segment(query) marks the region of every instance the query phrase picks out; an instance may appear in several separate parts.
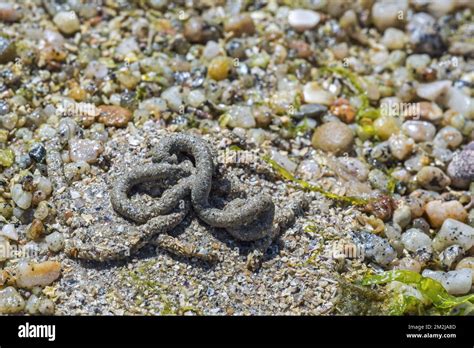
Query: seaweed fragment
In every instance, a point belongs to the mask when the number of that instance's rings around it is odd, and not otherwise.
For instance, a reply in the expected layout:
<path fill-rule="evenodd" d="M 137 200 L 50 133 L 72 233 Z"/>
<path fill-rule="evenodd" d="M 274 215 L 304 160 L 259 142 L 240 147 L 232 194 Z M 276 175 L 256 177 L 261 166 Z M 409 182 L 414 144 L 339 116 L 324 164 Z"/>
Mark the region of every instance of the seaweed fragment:
<path fill-rule="evenodd" d="M 316 192 L 320 193 L 327 198 L 334 200 L 341 203 L 348 203 L 354 205 L 360 206 L 368 204 L 368 200 L 359 197 L 349 196 L 342 196 L 325 190 L 319 186 L 311 184 L 306 181 L 297 178 L 291 173 L 276 162 L 266 155 L 267 156 L 263 156 L 263 160 L 271 165 L 274 170 L 283 178 L 296 184 L 296 188 L 298 188 L 308 192 Z"/>
<path fill-rule="evenodd" d="M 392 298 L 390 313 L 394 315 L 400 315 L 410 313 L 423 314 L 460 315 L 464 315 L 474 311 L 474 294 L 471 294 L 457 297 L 449 294 L 439 282 L 435 280 L 421 275 L 415 272 L 406 270 L 394 270 L 376 274 L 368 275 L 360 282 L 363 286 L 385 284 L 393 282 L 399 282 L 409 286 L 416 290 L 422 297 L 413 296 L 413 294 L 398 291 L 398 294 Z"/>

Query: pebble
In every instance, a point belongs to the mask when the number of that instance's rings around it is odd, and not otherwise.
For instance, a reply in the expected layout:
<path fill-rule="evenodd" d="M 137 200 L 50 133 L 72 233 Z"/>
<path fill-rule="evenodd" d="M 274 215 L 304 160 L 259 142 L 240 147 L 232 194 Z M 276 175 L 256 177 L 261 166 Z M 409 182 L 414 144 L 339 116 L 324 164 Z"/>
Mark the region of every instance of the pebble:
<path fill-rule="evenodd" d="M 463 136 L 461 132 L 455 128 L 451 126 L 446 126 L 439 130 L 435 137 L 433 141 L 436 147 L 455 149 L 460 146 L 463 140 Z"/>
<path fill-rule="evenodd" d="M 400 26 L 404 21 L 403 19 L 406 18 L 406 12 L 408 8 L 408 1 L 404 0 L 393 2 L 376 2 L 372 7 L 372 20 L 376 27 L 381 31 L 385 30 L 387 28 Z M 402 19 L 399 18 L 401 16 Z"/>
<path fill-rule="evenodd" d="M 162 92 L 161 97 L 163 99 L 166 101 L 168 107 L 172 110 L 178 112 L 182 112 L 183 101 L 182 99 L 181 92 L 181 88 L 178 86 L 174 86 L 169 88 Z"/>
<path fill-rule="evenodd" d="M 0 313 L 5 314 L 14 314 L 23 311 L 25 305 L 25 301 L 15 288 L 10 286 L 0 290 Z"/>
<path fill-rule="evenodd" d="M 307 180 L 307 181 L 319 178 L 321 175 L 321 169 L 319 165 L 316 161 L 312 160 L 304 160 L 300 162 L 300 163 L 297 170 L 298 174 L 300 175 L 303 180 Z"/>
<path fill-rule="evenodd" d="M 131 36 L 122 40 L 120 44 L 116 47 L 115 53 L 120 56 L 126 56 L 132 54 L 134 53 L 132 52 L 139 52 L 140 50 L 139 46 L 135 38 L 136 37 Z"/>
<path fill-rule="evenodd" d="M 59 12 L 54 16 L 53 21 L 61 32 L 68 35 L 73 34 L 80 30 L 80 24 L 79 19 L 74 11 L 63 11 Z"/>
<path fill-rule="evenodd" d="M 19 235 L 18 237 L 18 232 L 17 232 L 14 224 L 5 224 L 2 228 L 0 232 L 0 236 L 3 236 L 11 240 L 18 241 Z"/>
<path fill-rule="evenodd" d="M 367 164 L 356 158 L 352 157 L 339 157 L 338 160 L 341 166 L 342 171 L 338 171 L 338 174 L 348 180 L 355 179 L 361 182 L 365 182 L 368 178 L 370 169 Z"/>
<path fill-rule="evenodd" d="M 328 110 L 327 106 L 320 104 L 303 104 L 298 111 L 292 116 L 298 119 L 302 119 L 306 117 L 316 119 L 324 115 Z"/>
<path fill-rule="evenodd" d="M 237 14 L 239 15 L 232 16 L 228 19 L 224 25 L 224 31 L 232 33 L 236 37 L 240 37 L 246 35 L 250 36 L 254 34 L 256 29 L 254 22 L 249 14 Z"/>
<path fill-rule="evenodd" d="M 449 80 L 440 80 L 442 81 L 430 82 L 432 83 L 419 84 L 416 90 L 418 96 L 422 98 L 427 100 L 434 101 L 444 93 L 451 87 L 452 82 Z"/>
<path fill-rule="evenodd" d="M 22 209 L 26 210 L 27 209 L 31 206 L 32 200 L 32 193 L 24 190 L 21 184 L 16 184 L 12 186 L 11 192 L 12 198 L 16 205 Z"/>
<path fill-rule="evenodd" d="M 433 200 L 435 201 L 428 202 L 425 206 L 425 211 L 431 226 L 434 228 L 440 227 L 447 219 L 450 220 L 454 219 L 460 221 L 466 221 L 468 215 L 462 204 L 458 201 L 453 200 L 453 201 L 444 202 L 439 200 Z"/>
<path fill-rule="evenodd" d="M 474 257 L 467 257 L 458 262 L 460 263 L 458 263 L 456 266 L 456 270 L 466 269 L 470 269 L 472 273 L 473 279 L 473 283 L 472 283 L 474 286 Z"/>
<path fill-rule="evenodd" d="M 468 225 L 448 217 L 444 222 L 441 228 L 438 233 L 433 240 L 433 248 L 439 251 L 443 250 L 447 247 L 456 244 L 463 248 L 465 250 L 469 250 L 474 244 L 474 228 Z"/>
<path fill-rule="evenodd" d="M 232 67 L 232 63 L 231 59 L 227 57 L 220 56 L 215 58 L 210 62 L 210 63 L 208 67 L 208 74 L 210 78 L 219 81 L 226 79 L 228 77 Z"/>
<path fill-rule="evenodd" d="M 45 201 L 40 201 L 38 205 L 36 209 L 35 208 L 34 217 L 35 219 L 44 220 L 48 217 L 49 213 L 49 207 L 47 202 Z"/>
<path fill-rule="evenodd" d="M 407 158 L 412 152 L 415 144 L 413 139 L 406 136 L 402 134 L 392 134 L 388 140 L 390 151 L 393 156 L 394 157 L 399 160 L 403 160 Z"/>
<path fill-rule="evenodd" d="M 4 149 L 0 150 L 0 165 L 6 168 L 8 168 L 12 166 L 15 160 L 15 155 L 13 151 L 11 149 L 7 148 L 8 149 Z"/>
<path fill-rule="evenodd" d="M 424 142 L 433 140 L 436 133 L 436 129 L 434 125 L 428 122 L 424 121 L 407 121 L 402 124 L 402 129 L 405 134 L 411 138 L 416 142 Z"/>
<path fill-rule="evenodd" d="M 312 139 L 312 145 L 316 148 L 328 152 L 339 154 L 350 151 L 352 147 L 354 139 L 354 135 L 351 129 L 345 124 L 341 122 L 337 121 L 331 121 L 320 126 L 316 128 L 313 134 Z"/>
<path fill-rule="evenodd" d="M 98 107 L 99 114 L 98 121 L 106 126 L 121 127 L 125 127 L 132 118 L 132 113 L 127 109 L 123 107 L 114 105 L 102 105 Z"/>
<path fill-rule="evenodd" d="M 29 289 L 38 286 L 48 286 L 57 279 L 58 279 L 61 274 L 61 264 L 56 261 L 47 261 L 40 263 L 30 263 L 26 261 L 22 261 L 17 265 L 16 272 L 16 285 L 21 288 L 25 288 Z"/>
<path fill-rule="evenodd" d="M 403 49 L 408 40 L 404 32 L 399 29 L 395 28 L 387 28 L 385 31 L 381 41 L 381 43 L 389 49 L 392 50 L 398 50 Z"/>
<path fill-rule="evenodd" d="M 440 261 L 442 265 L 448 269 L 451 269 L 462 257 L 464 253 L 464 251 L 462 247 L 458 245 L 455 244 L 448 247 L 440 253 L 439 258 Z"/>
<path fill-rule="evenodd" d="M 394 269 L 404 270 L 408 270 L 413 272 L 420 273 L 421 271 L 421 265 L 419 261 L 413 258 L 409 257 L 405 257 L 401 259 L 399 263 Z"/>
<path fill-rule="evenodd" d="M 56 231 L 50 234 L 45 237 L 45 240 L 48 246 L 48 249 L 53 252 L 57 252 L 61 251 L 64 247 L 65 243 L 64 238 L 62 233 Z"/>
<path fill-rule="evenodd" d="M 278 151 L 273 149 L 270 150 L 270 155 L 271 159 L 278 163 L 281 166 L 291 173 L 293 173 L 296 171 L 297 165 L 296 163 L 292 161 L 286 156 L 282 154 Z"/>
<path fill-rule="evenodd" d="M 446 46 L 438 31 L 435 19 L 428 14 L 423 12 L 413 14 L 406 28 L 409 33 L 410 42 L 414 48 L 414 51 L 418 53 L 425 53 L 434 56 L 438 56 L 445 52 Z"/>
<path fill-rule="evenodd" d="M 396 258 L 397 254 L 393 247 L 389 244 L 387 240 L 374 234 L 367 232 L 360 232 L 356 237 L 364 249 L 365 256 L 370 259 L 381 265 L 387 265 L 393 261 Z"/>
<path fill-rule="evenodd" d="M 382 116 L 377 118 L 374 122 L 373 127 L 374 125 L 375 134 L 382 140 L 386 140 L 390 138 L 393 134 L 397 134 L 400 130 L 400 126 L 399 121 L 397 118 L 390 116 Z"/>
<path fill-rule="evenodd" d="M 429 236 L 424 233 L 420 230 L 415 228 L 411 228 L 401 235 L 401 240 L 403 244 L 406 249 L 412 252 L 418 252 L 421 250 L 431 252 L 432 248 L 432 242 Z"/>
<path fill-rule="evenodd" d="M 404 228 L 410 223 L 412 218 L 411 214 L 411 210 L 409 206 L 405 205 L 402 205 L 402 206 L 396 209 L 393 214 L 393 222 L 397 224 L 401 227 Z"/>
<path fill-rule="evenodd" d="M 228 125 L 233 128 L 239 127 L 244 128 L 248 128 L 248 129 L 256 127 L 256 122 L 254 117 L 252 111 L 251 107 L 245 106 L 236 105 L 231 107 L 228 112 L 229 119 L 228 121 Z"/>
<path fill-rule="evenodd" d="M 371 186 L 376 189 L 380 190 L 384 192 L 388 192 L 389 190 L 389 186 L 390 182 L 389 178 L 382 170 L 378 169 L 373 169 L 369 172 L 368 179 L 368 180 Z"/>
<path fill-rule="evenodd" d="M 37 144 L 33 144 L 28 154 L 36 163 L 42 163 L 44 160 L 46 156 L 46 150 L 43 144 L 39 143 L 35 143 Z"/>
<path fill-rule="evenodd" d="M 461 188 L 467 188 L 472 181 L 474 181 L 474 142 L 469 143 L 462 151 L 455 154 L 452 160 L 449 164 L 447 169 L 447 173 L 452 180 L 454 186 Z"/>
<path fill-rule="evenodd" d="M 98 141 L 86 139 L 80 139 L 74 138 L 69 141 L 69 153 L 71 161 L 76 162 L 84 161 L 88 163 L 94 163 L 97 161 L 98 157 L 103 151 L 103 145 Z"/>
<path fill-rule="evenodd" d="M 440 169 L 436 167 L 430 166 L 425 166 L 420 170 L 416 176 L 417 183 L 422 187 L 428 190 L 441 191 L 449 185 L 451 181 L 449 177 Z"/>
<path fill-rule="evenodd" d="M 51 195 L 52 191 L 52 185 L 50 179 L 42 176 L 38 176 L 34 178 L 34 185 L 36 186 L 37 190 L 40 190 L 44 192 L 47 196 Z"/>
<path fill-rule="evenodd" d="M 446 98 L 447 100 L 447 107 L 453 110 L 458 112 L 463 115 L 470 116 L 474 116 L 474 102 L 472 98 L 459 89 L 454 87 L 448 89 Z"/>
<path fill-rule="evenodd" d="M 289 12 L 288 17 L 288 24 L 296 30 L 301 32 L 307 30 L 314 28 L 320 21 L 321 17 L 317 12 L 311 10 L 301 9 L 294 9 Z"/>
<path fill-rule="evenodd" d="M 189 42 L 194 43 L 205 43 L 211 39 L 211 35 L 207 34 L 205 29 L 206 25 L 205 21 L 200 17 L 193 17 L 188 20 L 184 26 L 184 30 L 183 35 Z"/>
<path fill-rule="evenodd" d="M 314 104 L 331 105 L 334 101 L 334 95 L 328 92 L 321 88 L 317 82 L 309 82 L 304 85 L 303 90 L 303 96 L 306 103 Z"/>
<path fill-rule="evenodd" d="M 45 228 L 42 221 L 38 219 L 34 219 L 33 221 L 27 230 L 26 235 L 27 238 L 31 240 L 38 241 L 43 236 L 45 232 Z"/>
<path fill-rule="evenodd" d="M 89 62 L 85 70 L 84 71 L 84 76 L 98 80 L 101 80 L 105 78 L 108 74 L 108 69 L 106 65 L 98 61 L 94 60 Z"/>
<path fill-rule="evenodd" d="M 6 37 L 0 36 L 0 64 L 5 64 L 15 59 L 16 54 L 16 50 L 14 42 Z"/>
<path fill-rule="evenodd" d="M 420 102 L 415 105 L 415 109 L 419 107 L 419 115 L 422 120 L 425 120 L 436 124 L 443 119 L 443 112 L 442 110 L 436 103 L 432 102 L 422 101 L 424 102 Z"/>
<path fill-rule="evenodd" d="M 422 273 L 423 276 L 433 279 L 441 283 L 448 293 L 452 295 L 462 295 L 467 293 L 470 291 L 472 284 L 472 273 L 469 269 L 464 269 L 446 272 L 438 271 L 433 271 L 426 268 Z"/>
<path fill-rule="evenodd" d="M 0 21 L 10 23 L 18 21 L 21 17 L 22 15 L 19 9 L 16 8 L 13 4 L 7 3 L 2 2 L 1 4 L 0 2 Z"/>

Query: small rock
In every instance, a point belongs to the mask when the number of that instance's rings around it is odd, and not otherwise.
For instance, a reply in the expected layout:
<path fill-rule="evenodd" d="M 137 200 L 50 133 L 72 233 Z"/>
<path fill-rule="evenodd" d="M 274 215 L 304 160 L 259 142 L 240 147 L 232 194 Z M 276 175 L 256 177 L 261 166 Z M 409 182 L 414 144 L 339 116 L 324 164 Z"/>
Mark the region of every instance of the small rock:
<path fill-rule="evenodd" d="M 438 233 L 433 240 L 433 247 L 439 251 L 443 250 L 447 247 L 456 244 L 463 248 L 465 250 L 469 250 L 474 244 L 474 228 L 468 225 L 454 219 L 448 218 L 444 222 L 441 228 Z"/>
<path fill-rule="evenodd" d="M 402 134 L 392 134 L 388 140 L 390 151 L 393 156 L 394 157 L 399 160 L 404 160 L 412 153 L 414 145 L 415 144 L 413 139 L 409 138 Z"/>
<path fill-rule="evenodd" d="M 425 166 L 420 170 L 416 176 L 416 180 L 420 186 L 428 190 L 440 191 L 450 184 L 450 180 L 448 176 L 440 169 L 436 167 L 430 166 Z"/>
<path fill-rule="evenodd" d="M 45 228 L 41 220 L 35 218 L 29 227 L 26 233 L 26 235 L 28 239 L 36 241 L 40 239 L 43 235 L 45 231 Z"/>
<path fill-rule="evenodd" d="M 458 245 L 455 244 L 448 247 L 440 253 L 439 258 L 440 261 L 442 265 L 449 269 L 459 261 L 462 257 L 464 252 L 463 248 Z"/>
<path fill-rule="evenodd" d="M 424 121 L 407 121 L 402 124 L 402 129 L 405 134 L 417 142 L 422 142 L 431 141 L 434 137 L 436 133 L 436 129 L 434 125 L 428 122 Z"/>
<path fill-rule="evenodd" d="M 228 121 L 228 125 L 233 128 L 239 127 L 244 128 L 252 128 L 256 127 L 256 122 L 254 116 L 253 116 L 251 107 L 237 105 L 230 108 L 228 112 L 229 119 Z"/>
<path fill-rule="evenodd" d="M 0 21 L 10 23 L 18 21 L 21 17 L 22 15 L 19 9 L 12 4 L 8 3 L 2 3 L 4 2 L 0 3 Z"/>
<path fill-rule="evenodd" d="M 98 157 L 103 151 L 103 145 L 98 141 L 86 139 L 80 139 L 74 138 L 69 141 L 69 152 L 70 158 L 73 162 L 77 162 L 84 161 L 88 163 L 95 163 Z"/>
<path fill-rule="evenodd" d="M 61 32 L 65 34 L 73 34 L 80 30 L 80 23 L 78 17 L 74 11 L 63 11 L 59 12 L 54 16 L 53 21 Z"/>
<path fill-rule="evenodd" d="M 36 163 L 42 163 L 44 160 L 46 156 L 46 150 L 42 143 L 36 143 L 30 148 L 29 155 Z"/>
<path fill-rule="evenodd" d="M 14 184 L 11 191 L 12 198 L 16 205 L 22 209 L 26 210 L 27 209 L 31 206 L 32 198 L 32 193 L 27 191 L 24 191 L 22 185 L 20 184 Z"/>
<path fill-rule="evenodd" d="M 421 250 L 431 252 L 432 250 L 432 242 L 429 236 L 424 233 L 420 230 L 415 228 L 411 228 L 401 235 L 401 240 L 403 244 L 406 249 L 412 252 L 418 252 Z"/>
<path fill-rule="evenodd" d="M 339 154 L 350 151 L 353 145 L 354 137 L 352 130 L 348 126 L 341 122 L 337 121 L 332 121 L 317 127 L 312 137 L 312 143 L 313 147 L 325 151 L 334 153 Z"/>
<path fill-rule="evenodd" d="M 390 138 L 394 134 L 399 133 L 400 129 L 400 124 L 398 119 L 394 117 L 390 116 L 382 116 L 377 118 L 374 122 L 374 126 L 375 134 L 382 140 L 386 140 Z"/>
<path fill-rule="evenodd" d="M 446 92 L 451 86 L 452 82 L 449 80 L 440 80 L 442 81 L 430 82 L 432 83 L 419 84 L 416 90 L 418 96 L 422 98 L 427 100 L 434 101 L 442 94 Z"/>
<path fill-rule="evenodd" d="M 303 119 L 304 117 L 316 119 L 324 115 L 328 110 L 328 109 L 325 105 L 319 104 L 303 104 L 298 111 L 292 116 L 298 119 Z"/>
<path fill-rule="evenodd" d="M 464 148 L 461 152 L 455 154 L 447 169 L 447 173 L 452 180 L 454 186 L 461 188 L 467 188 L 470 183 L 474 181 L 474 142 L 472 142 Z"/>
<path fill-rule="evenodd" d="M 455 128 L 451 126 L 446 126 L 439 130 L 435 137 L 433 142 L 436 147 L 444 148 L 448 147 L 451 149 L 455 149 L 460 146 L 463 140 L 463 136 L 461 132 Z M 473 173 L 474 175 L 474 170 Z"/>
<path fill-rule="evenodd" d="M 21 261 L 17 266 L 16 271 L 16 285 L 21 288 L 26 288 L 30 289 L 36 286 L 47 286 L 54 282 L 57 278 L 58 279 L 61 273 L 61 264 L 56 261 L 47 261 L 40 263 L 29 263 L 25 261 Z"/>
<path fill-rule="evenodd" d="M 296 30 L 301 32 L 313 28 L 319 23 L 320 19 L 320 15 L 316 12 L 311 10 L 301 9 L 290 10 L 288 17 L 288 21 L 290 25 Z"/>
<path fill-rule="evenodd" d="M 248 14 L 238 14 L 238 15 L 230 17 L 224 25 L 224 31 L 233 33 L 234 37 L 240 37 L 244 35 L 250 36 L 255 34 L 255 25 L 250 15 Z"/>
<path fill-rule="evenodd" d="M 112 105 L 102 105 L 98 107 L 99 114 L 98 121 L 103 124 L 107 126 L 120 127 L 125 127 L 132 118 L 132 113 L 127 109 L 120 106 Z"/>
<path fill-rule="evenodd" d="M 14 224 L 7 224 L 3 226 L 0 232 L 0 236 L 3 236 L 11 240 L 18 241 L 18 234 L 17 232 Z"/>
<path fill-rule="evenodd" d="M 306 103 L 316 104 L 331 105 L 334 100 L 334 95 L 324 90 L 320 87 L 318 83 L 314 82 L 309 82 L 304 85 L 303 90 L 303 96 Z"/>
<path fill-rule="evenodd" d="M 232 67 L 232 61 L 227 57 L 220 56 L 215 58 L 210 62 L 208 69 L 208 74 L 210 78 L 219 81 L 226 79 L 228 76 Z"/>
<path fill-rule="evenodd" d="M 0 290 L 0 313 L 5 314 L 14 314 L 23 311 L 25 306 L 25 302 L 21 295 L 17 291 L 16 289 L 10 286 L 4 289 Z"/>
<path fill-rule="evenodd" d="M 278 151 L 273 149 L 270 150 L 270 155 L 271 159 L 278 163 L 281 166 L 287 170 L 291 173 L 294 173 L 296 169 L 297 165 L 297 164 L 290 160 L 287 156 L 283 155 Z"/>
<path fill-rule="evenodd" d="M 376 2 L 372 7 L 372 20 L 375 25 L 378 29 L 382 31 L 390 27 L 395 27 L 399 26 L 404 23 L 404 18 L 406 18 L 406 12 L 408 8 L 408 1 L 404 0 L 394 2 Z"/>
<path fill-rule="evenodd" d="M 438 271 L 433 271 L 426 268 L 422 273 L 423 276 L 433 279 L 441 283 L 448 293 L 452 295 L 462 295 L 467 293 L 470 291 L 472 283 L 472 273 L 469 269 L 464 269 L 446 272 Z"/>
<path fill-rule="evenodd" d="M 421 12 L 422 13 L 415 13 L 411 18 L 406 28 L 410 35 L 410 40 L 415 52 L 428 54 L 432 56 L 438 56 L 442 54 L 446 51 L 446 45 L 439 33 L 439 29 L 434 18 L 429 15 L 429 14 Z"/>
<path fill-rule="evenodd" d="M 442 225 L 446 219 L 454 219 L 460 221 L 466 221 L 467 217 L 467 213 L 465 209 L 462 204 L 458 201 L 453 201 L 443 202 L 439 200 L 433 200 L 435 201 L 428 202 L 425 206 L 425 211 L 427 215 L 429 221 L 432 227 L 436 228 Z"/>
<path fill-rule="evenodd" d="M 408 40 L 404 32 L 396 28 L 387 28 L 384 33 L 381 43 L 389 49 L 392 50 L 398 50 L 403 49 Z"/>
<path fill-rule="evenodd" d="M 473 279 L 473 286 L 474 284 L 474 257 L 467 257 L 463 259 L 456 265 L 456 270 L 466 269 L 470 269 L 472 273 Z"/>
<path fill-rule="evenodd" d="M 16 50 L 14 42 L 12 40 L 5 38 L 7 37 L 0 36 L 0 64 L 5 64 L 15 59 L 16 54 Z"/>
<path fill-rule="evenodd" d="M 64 239 L 63 234 L 59 232 L 54 232 L 46 236 L 45 240 L 48 246 L 48 249 L 53 252 L 57 252 L 61 251 L 64 247 L 65 242 Z"/>
<path fill-rule="evenodd" d="M 317 162 L 313 160 L 303 160 L 299 165 L 297 171 L 300 175 L 303 180 L 313 180 L 319 178 L 321 174 L 321 169 Z"/>
<path fill-rule="evenodd" d="M 360 243 L 364 249 L 364 254 L 367 258 L 371 259 L 377 263 L 383 265 L 387 265 L 393 261 L 396 258 L 397 254 L 396 252 L 388 242 L 388 241 L 374 234 L 367 232 L 361 232 L 354 237 L 360 242 Z"/>
<path fill-rule="evenodd" d="M 405 270 L 414 271 L 412 272 L 420 273 L 421 271 L 421 266 L 420 262 L 413 258 L 409 257 L 404 257 L 406 258 L 401 259 L 399 263 L 394 269 Z"/>
<path fill-rule="evenodd" d="M 401 227 L 403 228 L 407 226 L 411 221 L 412 216 L 411 215 L 411 211 L 410 207 L 406 205 L 402 205 L 402 206 L 396 209 L 393 214 L 393 222 L 397 224 Z"/>
<path fill-rule="evenodd" d="M 7 148 L 8 149 L 1 149 L 0 152 L 0 165 L 6 168 L 8 168 L 12 166 L 15 161 L 15 155 L 13 151 L 11 149 Z"/>

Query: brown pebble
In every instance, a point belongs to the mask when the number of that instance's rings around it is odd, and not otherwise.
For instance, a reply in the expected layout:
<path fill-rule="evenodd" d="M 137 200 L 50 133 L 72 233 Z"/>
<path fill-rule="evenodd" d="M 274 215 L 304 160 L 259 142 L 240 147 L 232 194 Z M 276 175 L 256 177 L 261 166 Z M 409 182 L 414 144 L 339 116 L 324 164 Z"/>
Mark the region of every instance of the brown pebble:
<path fill-rule="evenodd" d="M 127 109 L 119 106 L 113 105 L 102 105 L 98 107 L 99 111 L 99 116 L 98 121 L 108 126 L 121 127 L 125 127 L 132 118 L 132 113 Z"/>
<path fill-rule="evenodd" d="M 392 198 L 388 195 L 380 194 L 375 198 L 370 200 L 368 204 L 363 208 L 364 211 L 372 214 L 379 219 L 385 222 L 389 220 L 392 216 L 393 212 L 395 208 L 395 204 Z"/>
<path fill-rule="evenodd" d="M 327 152 L 331 152 L 337 154 L 345 152 L 350 151 L 353 143 L 354 137 L 352 130 L 348 126 L 341 122 L 337 121 L 331 121 L 320 126 L 316 129 L 313 135 L 312 139 L 312 143 L 313 147 L 320 149 Z"/>
<path fill-rule="evenodd" d="M 302 58 L 304 59 L 308 58 L 312 56 L 313 52 L 310 45 L 304 41 L 302 40 L 295 40 L 289 42 L 289 47 L 295 51 L 298 58 Z"/>
<path fill-rule="evenodd" d="M 228 21 L 224 24 L 224 31 L 228 32 L 232 32 L 234 36 L 239 37 L 245 34 L 249 35 L 253 35 L 255 32 L 255 25 L 252 19 L 249 14 L 241 14 L 234 16 L 230 17 Z"/>
<path fill-rule="evenodd" d="M 0 21 L 10 23 L 18 21 L 21 17 L 21 12 L 15 8 L 16 7 L 12 4 L 6 3 L 0 3 Z"/>
<path fill-rule="evenodd" d="M 27 231 L 26 235 L 28 239 L 33 240 L 37 240 L 41 238 L 45 231 L 44 225 L 43 225 L 42 221 L 38 219 L 34 219 Z"/>

